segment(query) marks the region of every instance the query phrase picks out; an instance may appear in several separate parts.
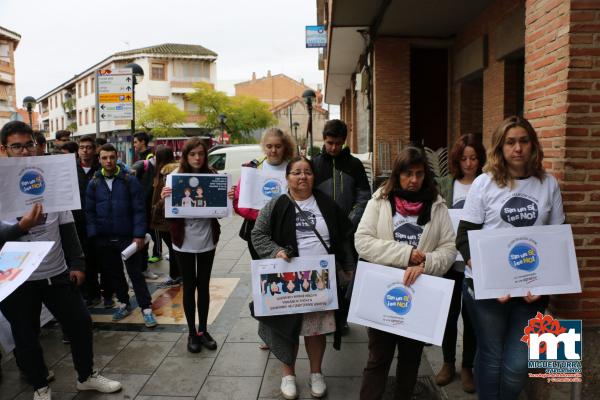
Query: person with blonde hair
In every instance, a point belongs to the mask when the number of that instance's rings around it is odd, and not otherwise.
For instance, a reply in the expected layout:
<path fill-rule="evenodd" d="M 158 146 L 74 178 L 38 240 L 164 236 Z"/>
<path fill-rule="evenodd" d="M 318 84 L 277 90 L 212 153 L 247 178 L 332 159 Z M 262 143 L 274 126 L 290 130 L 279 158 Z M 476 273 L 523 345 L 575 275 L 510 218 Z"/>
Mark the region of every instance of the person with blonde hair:
<path fill-rule="evenodd" d="M 279 171 L 284 177 L 287 165 L 289 161 L 296 156 L 296 144 L 291 135 L 277 128 L 269 128 L 262 134 L 260 145 L 265 155 L 259 159 L 255 159 L 241 166 L 262 169 L 266 171 Z M 233 206 L 237 214 L 243 217 L 244 221 L 239 234 L 241 238 L 247 241 L 250 254 L 253 259 L 259 259 L 250 239 L 251 233 L 260 210 L 244 208 L 239 207 L 239 199 L 242 182 L 241 179 L 233 186 L 228 194 L 233 201 Z"/>
<path fill-rule="evenodd" d="M 520 341 L 524 328 L 538 311 L 543 313 L 548 303 L 548 296 L 530 295 L 514 298 L 508 295 L 495 299 L 475 300 L 468 230 L 493 229 L 562 224 L 565 219 L 560 189 L 556 179 L 545 172 L 542 164 L 543 152 L 535 130 L 527 120 L 517 115 L 504 120 L 494 132 L 483 174 L 475 179 L 467 196 L 457 234 L 456 245 L 466 262 L 463 296 L 474 326 L 477 343 L 475 362 L 475 382 L 479 398 L 488 400 L 501 399 L 517 399 L 527 380 L 528 361 L 527 346 Z"/>

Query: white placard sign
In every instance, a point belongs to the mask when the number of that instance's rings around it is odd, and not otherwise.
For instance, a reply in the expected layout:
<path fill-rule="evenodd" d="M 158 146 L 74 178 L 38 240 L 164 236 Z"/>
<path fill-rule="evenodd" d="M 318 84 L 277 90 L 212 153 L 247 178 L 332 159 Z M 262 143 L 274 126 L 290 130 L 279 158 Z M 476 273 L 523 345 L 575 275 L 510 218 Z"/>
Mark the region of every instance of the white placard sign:
<path fill-rule="evenodd" d="M 0 219 L 10 219 L 23 216 L 29 212 L 34 203 L 41 203 L 45 213 L 81 209 L 75 158 L 74 154 L 58 155 L 26 157 L 0 157 L 0 191 L 2 198 L 0 205 Z"/>
<path fill-rule="evenodd" d="M 508 294 L 514 297 L 526 296 L 528 291 L 535 295 L 543 295 L 581 292 L 581 288 L 572 233 L 570 225 L 548 225 L 540 226 L 468 231 L 475 293 L 475 299 L 499 298 Z"/>
<path fill-rule="evenodd" d="M 6 242 L 0 251 L 0 302 L 27 280 L 43 260 L 54 244 L 54 242 L 49 241 L 45 242 Z"/>
<path fill-rule="evenodd" d="M 333 255 L 295 257 L 289 262 L 279 258 L 273 259 L 255 260 L 251 261 L 252 279 L 252 289 L 254 304 L 254 312 L 256 316 L 267 316 L 313 312 L 317 311 L 336 310 L 338 306 L 335 259 Z"/>
<path fill-rule="evenodd" d="M 358 264 L 348 317 L 348 321 L 394 334 L 437 345 L 442 344 L 454 284 L 452 280 L 422 274 L 411 287 L 403 285 L 404 270 L 360 261 Z"/>
<path fill-rule="evenodd" d="M 171 174 L 167 176 L 166 185 L 172 188 L 172 196 L 165 198 L 165 216 L 168 218 L 219 218 L 231 216 L 232 211 L 232 205 L 231 200 L 227 197 L 227 192 L 231 186 L 231 176 L 228 174 L 200 174 L 183 173 L 179 174 Z"/>
<path fill-rule="evenodd" d="M 287 183 L 284 172 L 266 171 L 260 169 L 248 167 L 241 167 L 241 183 L 239 201 L 238 205 L 242 208 L 247 208 L 260 210 L 272 199 L 287 192 Z"/>
<path fill-rule="evenodd" d="M 455 235 L 457 232 L 458 226 L 463 214 L 463 210 L 461 209 L 448 209 L 448 211 L 453 227 Z M 462 256 L 460 252 L 457 251 L 457 254 L 456 261 L 464 261 Z"/>

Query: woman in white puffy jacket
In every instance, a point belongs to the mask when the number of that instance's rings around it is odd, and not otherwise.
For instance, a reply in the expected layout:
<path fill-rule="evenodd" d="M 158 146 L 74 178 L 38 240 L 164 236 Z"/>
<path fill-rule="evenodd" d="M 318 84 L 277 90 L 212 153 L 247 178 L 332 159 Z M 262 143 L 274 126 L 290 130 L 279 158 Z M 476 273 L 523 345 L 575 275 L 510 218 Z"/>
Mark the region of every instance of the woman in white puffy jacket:
<path fill-rule="evenodd" d="M 377 190 L 368 204 L 355 234 L 355 246 L 360 258 L 366 261 L 391 267 L 405 269 L 404 285 L 411 286 L 422 273 L 438 276 L 444 275 L 456 259 L 455 236 L 445 202 L 436 189 L 431 171 L 428 167 L 425 154 L 421 149 L 409 147 L 402 150 L 395 161 L 391 175 L 383 187 Z M 424 343 L 416 340 L 369 328 L 369 359 L 364 370 L 360 396 L 361 400 L 382 398 L 390 366 L 397 346 L 399 354 L 396 375 L 395 399 L 410 399 L 415 385 Z"/>

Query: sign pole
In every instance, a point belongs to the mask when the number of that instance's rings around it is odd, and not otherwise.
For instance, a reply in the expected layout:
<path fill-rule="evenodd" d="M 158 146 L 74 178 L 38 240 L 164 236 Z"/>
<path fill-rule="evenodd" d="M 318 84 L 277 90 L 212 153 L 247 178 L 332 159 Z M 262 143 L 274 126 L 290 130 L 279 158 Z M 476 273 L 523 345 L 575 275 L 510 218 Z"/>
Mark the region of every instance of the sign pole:
<path fill-rule="evenodd" d="M 95 115 L 96 123 L 96 138 L 100 137 L 100 118 L 99 97 L 99 74 L 97 70 L 96 72 L 95 89 L 95 109 L 96 117 Z"/>

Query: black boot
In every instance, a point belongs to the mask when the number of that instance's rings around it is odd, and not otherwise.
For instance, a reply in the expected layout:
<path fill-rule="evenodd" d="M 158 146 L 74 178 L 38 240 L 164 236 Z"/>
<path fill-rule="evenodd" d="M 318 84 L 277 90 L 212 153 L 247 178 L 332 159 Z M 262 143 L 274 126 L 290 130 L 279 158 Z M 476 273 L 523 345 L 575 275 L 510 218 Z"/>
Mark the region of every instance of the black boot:
<path fill-rule="evenodd" d="M 187 350 L 191 353 L 197 353 L 201 352 L 201 348 L 202 349 L 199 336 L 195 335 L 189 335 L 188 338 Z"/>
<path fill-rule="evenodd" d="M 208 332 L 203 332 L 202 334 L 198 336 L 199 339 L 201 344 L 205 347 L 210 350 L 216 350 L 217 348 L 217 344 L 216 342 Z"/>

